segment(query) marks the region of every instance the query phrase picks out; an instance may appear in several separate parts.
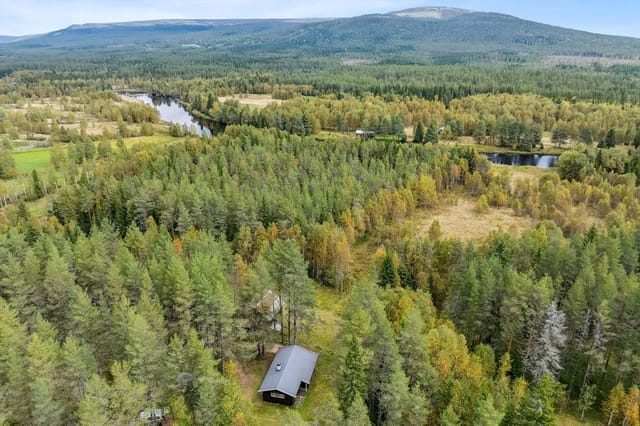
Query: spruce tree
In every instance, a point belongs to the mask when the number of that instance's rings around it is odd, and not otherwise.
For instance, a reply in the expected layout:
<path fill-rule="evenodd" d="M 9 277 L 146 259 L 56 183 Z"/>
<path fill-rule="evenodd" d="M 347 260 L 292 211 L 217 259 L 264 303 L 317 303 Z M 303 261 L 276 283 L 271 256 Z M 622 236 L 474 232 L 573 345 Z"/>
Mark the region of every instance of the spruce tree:
<path fill-rule="evenodd" d="M 34 169 L 33 168 L 32 173 L 32 174 L 33 195 L 35 199 L 39 199 L 43 197 L 44 193 L 43 194 L 42 183 L 36 170 Z"/>
<path fill-rule="evenodd" d="M 462 422 L 459 415 L 454 411 L 453 407 L 450 403 L 441 415 L 439 420 L 439 424 L 443 426 L 462 426 Z"/>
<path fill-rule="evenodd" d="M 416 143 L 422 143 L 424 142 L 425 132 L 424 126 L 422 122 L 418 122 L 414 128 L 413 137 L 413 142 Z"/>
<path fill-rule="evenodd" d="M 343 424 L 345 417 L 341 411 L 339 403 L 334 394 L 329 392 L 322 396 L 315 410 L 314 411 L 315 421 L 318 426 L 331 426 Z"/>
<path fill-rule="evenodd" d="M 354 398 L 353 402 L 350 407 L 347 413 L 346 418 L 344 424 L 346 426 L 370 426 L 371 424 L 368 414 L 366 405 L 361 395 L 357 393 Z"/>
<path fill-rule="evenodd" d="M 130 367 L 130 374 L 132 379 L 137 382 L 144 384 L 149 392 L 149 396 L 152 401 L 159 402 L 165 380 L 164 372 L 165 356 L 165 345 L 159 330 L 154 330 L 142 315 L 132 312 L 129 316 L 127 335 L 125 350 L 126 358 Z"/>
<path fill-rule="evenodd" d="M 27 337 L 26 329 L 20 322 L 16 312 L 0 297 L 0 390 L 0 420 L 12 424 L 31 423 L 30 388 L 29 390 L 30 378 L 27 373 L 28 366 L 26 353 Z"/>
<path fill-rule="evenodd" d="M 400 142 L 406 142 L 407 138 L 404 123 L 401 117 L 397 116 L 393 116 L 391 121 L 392 133 Z"/>
<path fill-rule="evenodd" d="M 68 328 L 69 310 L 74 284 L 74 278 L 65 259 L 61 257 L 56 247 L 50 244 L 50 256 L 45 268 L 44 277 L 42 284 L 46 306 L 45 311 L 47 320 L 51 322 L 64 334 Z"/>
<path fill-rule="evenodd" d="M 26 279 L 23 268 L 18 259 L 9 253 L 5 262 L 0 265 L 0 294 L 20 316 L 21 320 L 33 325 L 37 311 L 37 292 L 31 281 Z"/>
<path fill-rule="evenodd" d="M 61 377 L 63 402 L 66 407 L 66 418 L 65 423 L 72 424 L 81 403 L 85 392 L 86 384 L 92 376 L 97 373 L 97 364 L 90 349 L 73 336 L 69 336 L 62 345 L 61 356 Z"/>
<path fill-rule="evenodd" d="M 556 425 L 555 405 L 563 398 L 559 390 L 559 385 L 551 374 L 545 374 L 522 398 L 514 424 L 521 425 Z"/>
<path fill-rule="evenodd" d="M 48 338 L 43 339 L 37 334 L 33 334 L 30 342 L 27 347 L 28 370 L 30 397 L 34 425 L 63 425 L 65 416 L 65 407 L 61 399 L 62 395 L 58 392 L 59 380 L 58 371 L 60 367 L 59 362 L 59 348 L 55 341 Z"/>
<path fill-rule="evenodd" d="M 199 253 L 194 256 L 190 266 L 190 272 L 193 284 L 194 296 L 194 321 L 199 334 L 204 341 L 207 347 L 212 348 L 216 357 L 221 360 L 221 366 L 223 367 L 228 355 L 232 354 L 234 337 L 240 337 L 234 334 L 233 321 L 235 310 L 233 299 L 233 294 L 222 266 L 218 260 L 209 255 L 203 253 Z"/>
<path fill-rule="evenodd" d="M 136 418 L 142 410 L 147 409 L 150 401 L 147 397 L 147 390 L 144 385 L 131 379 L 129 374 L 130 366 L 125 362 L 115 362 L 109 371 L 112 378 L 109 394 L 109 408 L 108 412 L 111 420 L 111 424 L 130 424 L 132 419 Z M 103 386 L 98 386 L 100 391 L 104 390 Z M 154 393 L 158 393 L 159 389 L 156 389 Z"/>
<path fill-rule="evenodd" d="M 404 318 L 401 323 L 400 330 L 397 337 L 399 350 L 402 357 L 402 367 L 409 380 L 409 384 L 412 389 L 418 389 L 427 390 L 435 387 L 437 374 L 431 364 L 428 356 L 426 344 L 426 337 L 422 331 L 424 325 L 424 321 L 417 309 L 411 309 Z"/>
<path fill-rule="evenodd" d="M 386 254 L 383 259 L 380 269 L 379 273 L 378 282 L 380 286 L 386 288 L 395 286 L 397 271 L 393 261 L 393 258 L 391 254 Z"/>
<path fill-rule="evenodd" d="M 277 283 L 277 292 L 281 299 L 285 309 L 281 309 L 282 335 L 282 341 L 292 344 L 297 344 L 298 333 L 305 331 L 313 317 L 312 309 L 315 304 L 315 294 L 311 280 L 308 276 L 308 265 L 302 255 L 298 242 L 290 239 L 284 240 L 279 239 L 274 242 L 273 247 L 267 255 L 269 270 L 272 282 Z"/>
<path fill-rule="evenodd" d="M 350 408 L 357 394 L 366 395 L 366 377 L 364 356 L 360 341 L 354 334 L 346 338 L 348 344 L 348 349 L 341 372 L 338 393 L 338 398 L 341 410 L 346 418 Z"/>
<path fill-rule="evenodd" d="M 182 260 L 175 254 L 170 257 L 166 273 L 167 283 L 167 288 L 171 298 L 170 305 L 167 310 L 169 323 L 172 327 L 172 331 L 178 333 L 185 338 L 191 326 L 192 315 L 193 291 L 192 284 Z"/>
<path fill-rule="evenodd" d="M 431 122 L 428 127 L 426 131 L 425 136 L 424 138 L 425 142 L 434 144 L 438 143 L 439 138 L 438 129 L 435 123 Z"/>
<path fill-rule="evenodd" d="M 96 374 L 88 380 L 84 394 L 79 406 L 77 414 L 80 426 L 109 426 L 113 424 L 113 420 L 109 417 L 110 411 L 110 405 L 111 389 L 105 380 Z"/>

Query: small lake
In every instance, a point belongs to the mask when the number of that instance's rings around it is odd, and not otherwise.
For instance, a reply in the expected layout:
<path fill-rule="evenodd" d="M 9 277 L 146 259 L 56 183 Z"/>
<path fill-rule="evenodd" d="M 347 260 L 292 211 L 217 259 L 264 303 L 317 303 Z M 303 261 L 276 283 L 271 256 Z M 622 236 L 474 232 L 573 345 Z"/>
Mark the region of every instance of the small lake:
<path fill-rule="evenodd" d="M 490 161 L 496 164 L 515 166 L 533 166 L 541 168 L 550 168 L 554 166 L 560 155 L 522 154 L 496 153 L 487 153 L 486 156 Z"/>
<path fill-rule="evenodd" d="M 158 110 L 161 120 L 185 126 L 188 131 L 194 131 L 199 135 L 211 136 L 211 131 L 190 114 L 180 103 L 176 98 L 164 96 L 157 96 L 144 93 L 138 93 L 134 94 L 128 94 L 128 96 L 141 100 L 146 104 L 154 107 Z"/>

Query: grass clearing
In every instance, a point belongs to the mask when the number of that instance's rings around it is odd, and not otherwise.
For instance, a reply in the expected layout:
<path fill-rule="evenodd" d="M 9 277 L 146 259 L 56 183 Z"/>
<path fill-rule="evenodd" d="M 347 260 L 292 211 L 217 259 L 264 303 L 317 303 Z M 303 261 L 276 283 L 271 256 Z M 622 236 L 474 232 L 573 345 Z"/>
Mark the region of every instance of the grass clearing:
<path fill-rule="evenodd" d="M 159 134 L 161 135 L 144 136 L 134 137 L 128 138 L 124 140 L 126 147 L 131 147 L 138 144 L 150 144 L 171 143 L 179 139 L 166 134 Z"/>
<path fill-rule="evenodd" d="M 48 167 L 50 163 L 50 149 L 41 149 L 39 150 L 32 150 L 19 152 L 15 152 L 12 154 L 16 164 L 16 169 L 19 174 L 23 174 L 30 173 L 34 170 L 44 169 Z"/>
<path fill-rule="evenodd" d="M 537 222 L 531 218 L 515 216 L 510 208 L 491 208 L 487 213 L 481 214 L 476 212 L 476 202 L 467 198 L 460 198 L 452 205 L 441 208 L 433 212 L 422 210 L 418 211 L 408 222 L 417 236 L 426 237 L 431 224 L 437 220 L 440 224 L 443 236 L 457 238 L 463 241 L 480 240 L 486 237 L 493 231 L 499 230 L 507 231 L 513 235 L 520 235 L 523 231 L 535 227 Z"/>
<path fill-rule="evenodd" d="M 259 108 L 263 108 L 270 104 L 274 103 L 279 104 L 283 102 L 283 101 L 279 99 L 275 99 L 269 94 L 252 94 L 246 95 L 242 95 L 226 96 L 219 97 L 218 99 L 221 103 L 231 99 L 236 100 L 241 104 L 255 107 Z"/>
<path fill-rule="evenodd" d="M 592 411 L 586 413 L 584 420 L 580 422 L 579 418 L 568 412 L 562 412 L 557 415 L 558 426 L 597 426 L 605 424 L 600 420 L 600 414 L 592 410 Z"/>
<path fill-rule="evenodd" d="M 527 180 L 537 180 L 546 175 L 553 174 L 556 172 L 551 169 L 548 169 L 531 166 L 511 166 L 505 165 L 493 164 L 492 167 L 496 172 L 500 173 L 506 170 L 509 176 L 511 184 L 520 179 Z"/>

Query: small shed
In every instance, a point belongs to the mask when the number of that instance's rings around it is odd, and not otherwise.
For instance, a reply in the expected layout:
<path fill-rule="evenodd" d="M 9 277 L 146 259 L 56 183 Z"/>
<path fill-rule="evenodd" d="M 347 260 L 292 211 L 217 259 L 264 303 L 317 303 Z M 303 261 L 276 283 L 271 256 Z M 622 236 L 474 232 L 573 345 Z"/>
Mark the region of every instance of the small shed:
<path fill-rule="evenodd" d="M 258 392 L 261 393 L 264 401 L 278 403 L 291 406 L 300 398 L 305 396 L 307 392 L 312 379 L 316 363 L 318 358 L 318 354 L 297 345 L 283 347 L 279 349 L 266 373 Z"/>
<path fill-rule="evenodd" d="M 265 319 L 269 321 L 273 330 L 276 331 L 281 331 L 281 325 L 277 318 L 280 313 L 282 308 L 282 302 L 280 296 L 279 296 L 271 290 L 268 290 L 263 296 L 260 301 L 256 305 L 256 307 L 259 311 L 264 313 Z"/>

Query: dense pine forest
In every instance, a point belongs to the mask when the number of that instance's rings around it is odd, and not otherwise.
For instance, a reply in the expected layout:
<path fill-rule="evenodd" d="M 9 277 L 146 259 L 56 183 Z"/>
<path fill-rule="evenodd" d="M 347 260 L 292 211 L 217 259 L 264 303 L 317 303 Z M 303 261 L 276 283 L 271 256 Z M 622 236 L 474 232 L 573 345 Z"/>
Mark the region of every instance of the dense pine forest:
<path fill-rule="evenodd" d="M 0 175 L 0 425 L 477 425 L 640 425 L 640 68 L 629 57 L 624 43 L 608 62 L 571 65 L 490 52 L 435 54 L 423 62 L 414 55 L 379 54 L 378 59 L 345 63 L 344 57 L 310 55 L 319 38 L 296 53 L 284 48 L 253 55 L 236 48 L 214 54 L 171 52 L 171 47 L 137 54 L 66 47 L 56 54 L 42 46 L 0 44 Z M 315 374 L 306 398 L 293 409 L 263 402 L 256 391 L 277 347 L 299 343 L 320 354 Z M 157 109 L 127 95 L 134 92 L 172 97 L 213 134 L 198 136 L 192 127 L 163 122 Z M 485 153 L 558 154 L 556 166 L 550 169 L 493 165 Z M 319 31 L 328 23 L 315 23 L 305 31 Z M 372 137 L 355 137 L 355 130 L 366 130 Z"/>

